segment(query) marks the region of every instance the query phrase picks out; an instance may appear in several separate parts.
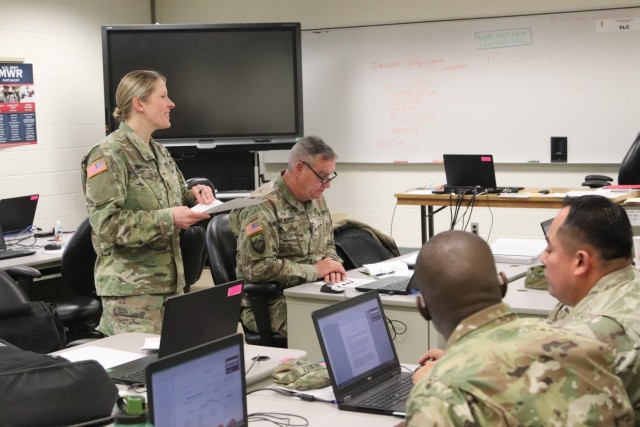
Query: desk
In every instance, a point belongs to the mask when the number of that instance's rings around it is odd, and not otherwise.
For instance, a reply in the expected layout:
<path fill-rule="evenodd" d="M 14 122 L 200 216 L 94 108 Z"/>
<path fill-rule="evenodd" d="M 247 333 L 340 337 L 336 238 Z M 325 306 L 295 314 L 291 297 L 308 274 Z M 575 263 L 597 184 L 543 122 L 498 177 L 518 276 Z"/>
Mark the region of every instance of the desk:
<path fill-rule="evenodd" d="M 261 391 L 247 395 L 248 413 L 271 413 L 275 412 L 298 415 L 306 418 L 311 426 L 318 426 L 349 427 L 353 426 L 382 427 L 393 427 L 404 419 L 385 415 L 379 415 L 339 410 L 336 404 L 317 401 L 311 402 L 279 395 L 274 392 Z M 252 421 L 249 426 L 273 426 L 273 423 L 265 421 Z M 301 425 L 294 421 L 293 425 Z"/>
<path fill-rule="evenodd" d="M 312 312 L 345 299 L 353 297 L 362 293 L 351 288 L 347 288 L 344 294 L 335 294 L 321 293 L 317 284 L 308 283 L 285 289 L 284 294 L 287 302 L 288 342 L 291 347 L 305 350 L 310 361 L 321 360 L 322 356 L 311 317 Z M 394 344 L 401 363 L 416 363 L 426 350 L 433 347 L 444 348 L 446 344 L 443 338 L 434 328 L 431 322 L 426 322 L 416 310 L 416 295 L 388 295 L 380 294 L 386 316 L 391 320 L 403 322 L 406 326 L 406 332 L 395 337 Z M 528 289 L 524 287 L 524 277 L 509 284 L 508 291 L 504 301 L 512 307 L 515 312 L 523 316 L 545 318 L 558 301 L 545 290 Z M 508 278 L 526 270 L 529 265 L 505 264 L 499 263 L 497 267 L 498 271 L 504 271 Z M 352 278 L 368 277 L 353 269 L 347 275 Z"/>
<path fill-rule="evenodd" d="M 563 197 L 554 197 L 552 193 L 565 193 L 569 191 L 590 191 L 584 188 L 576 189 L 556 188 L 548 189 L 552 192 L 548 195 L 542 195 L 538 193 L 539 189 L 528 188 L 517 194 L 529 193 L 529 197 L 523 198 L 504 196 L 497 194 L 488 194 L 477 196 L 474 203 L 474 207 L 509 208 L 558 209 L 562 207 Z M 433 215 L 442 209 L 454 203 L 457 197 L 446 194 L 419 194 L 413 193 L 398 193 L 394 195 L 398 205 L 411 205 L 420 206 L 422 240 L 423 244 L 434 235 Z M 618 203 L 624 202 L 626 199 L 640 195 L 640 191 L 630 191 L 609 199 Z M 465 194 L 464 199 L 467 203 L 473 196 Z M 434 212 L 433 206 L 441 206 L 438 210 Z"/>
<path fill-rule="evenodd" d="M 252 362 L 252 358 L 259 355 L 269 356 L 269 360 L 256 362 L 252 369 L 247 374 L 246 380 L 248 392 L 249 391 L 265 387 L 272 384 L 271 375 L 274 369 L 285 359 L 294 359 L 301 358 L 306 356 L 306 352 L 300 350 L 258 346 L 245 344 L 244 348 L 245 356 L 245 369 L 248 369 Z M 64 356 L 66 352 L 72 351 L 79 348 L 91 346 L 101 347 L 146 355 L 151 353 L 140 350 L 146 338 L 155 337 L 158 335 L 142 333 L 124 333 L 93 341 L 77 346 L 55 352 L 50 354 Z"/>
<path fill-rule="evenodd" d="M 24 249 L 28 249 L 36 251 L 36 253 L 32 255 L 8 259 L 0 260 L 0 269 L 5 269 L 14 266 L 30 266 L 39 270 L 44 270 L 59 267 L 65 243 L 70 239 L 72 233 L 65 233 L 62 240 L 63 248 L 59 250 L 44 250 L 44 245 L 52 242 L 53 237 L 37 238 L 36 245 L 30 247 L 25 245 Z"/>

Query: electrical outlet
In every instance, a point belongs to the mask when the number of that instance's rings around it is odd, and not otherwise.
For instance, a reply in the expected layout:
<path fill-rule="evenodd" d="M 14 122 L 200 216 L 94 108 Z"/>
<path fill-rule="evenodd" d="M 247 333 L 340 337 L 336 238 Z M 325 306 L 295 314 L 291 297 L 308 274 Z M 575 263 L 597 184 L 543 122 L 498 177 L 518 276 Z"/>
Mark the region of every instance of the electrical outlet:
<path fill-rule="evenodd" d="M 475 234 L 479 234 L 479 223 L 471 223 L 471 232 Z"/>

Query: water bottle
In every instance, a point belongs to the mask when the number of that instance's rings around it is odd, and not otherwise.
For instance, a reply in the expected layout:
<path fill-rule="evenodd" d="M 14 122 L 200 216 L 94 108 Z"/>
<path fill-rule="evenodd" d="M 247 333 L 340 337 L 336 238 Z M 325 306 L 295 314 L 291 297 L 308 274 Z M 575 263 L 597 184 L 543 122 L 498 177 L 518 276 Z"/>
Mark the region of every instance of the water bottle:
<path fill-rule="evenodd" d="M 63 232 L 62 228 L 61 221 L 56 221 L 55 227 L 54 230 L 54 240 L 59 242 L 60 241 L 62 240 L 62 236 Z"/>

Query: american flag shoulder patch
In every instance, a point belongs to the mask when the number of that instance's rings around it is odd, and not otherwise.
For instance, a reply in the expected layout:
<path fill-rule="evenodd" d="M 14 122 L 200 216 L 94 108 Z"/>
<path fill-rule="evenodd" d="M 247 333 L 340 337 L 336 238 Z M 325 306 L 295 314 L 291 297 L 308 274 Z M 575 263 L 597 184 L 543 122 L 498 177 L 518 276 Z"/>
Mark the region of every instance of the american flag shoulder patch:
<path fill-rule="evenodd" d="M 249 237 L 255 234 L 263 231 L 263 229 L 262 225 L 260 221 L 256 221 L 256 222 L 251 223 L 245 227 L 245 232 L 247 236 L 248 237 Z"/>
<path fill-rule="evenodd" d="M 100 158 L 86 168 L 87 176 L 87 178 L 91 178 L 107 170 L 107 166 L 106 162 L 104 158 Z"/>

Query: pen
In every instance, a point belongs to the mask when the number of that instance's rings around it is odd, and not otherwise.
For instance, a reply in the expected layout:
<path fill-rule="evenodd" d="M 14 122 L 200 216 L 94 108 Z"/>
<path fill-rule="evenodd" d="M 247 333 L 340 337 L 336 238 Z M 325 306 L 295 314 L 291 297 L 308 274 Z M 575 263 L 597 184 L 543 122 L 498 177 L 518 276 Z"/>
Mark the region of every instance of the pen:
<path fill-rule="evenodd" d="M 396 272 L 394 271 L 388 271 L 390 272 L 386 272 L 380 273 L 375 275 L 375 277 L 379 277 L 387 275 L 393 274 Z"/>

